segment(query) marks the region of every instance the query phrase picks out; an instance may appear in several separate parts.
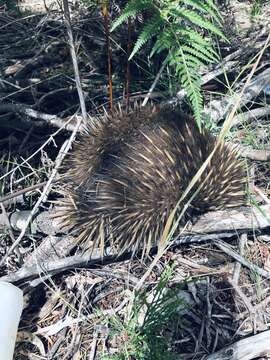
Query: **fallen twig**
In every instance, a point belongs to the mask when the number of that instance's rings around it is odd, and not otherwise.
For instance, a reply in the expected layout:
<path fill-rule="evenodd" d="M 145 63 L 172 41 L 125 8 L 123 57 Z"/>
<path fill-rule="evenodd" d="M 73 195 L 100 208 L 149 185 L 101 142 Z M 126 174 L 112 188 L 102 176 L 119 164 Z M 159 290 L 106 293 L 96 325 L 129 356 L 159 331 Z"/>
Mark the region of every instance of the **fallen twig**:
<path fill-rule="evenodd" d="M 2 197 L 0 197 L 0 203 L 1 203 L 5 205 L 5 201 L 6 202 L 17 197 L 26 193 L 31 192 L 38 189 L 42 188 L 47 182 L 48 181 L 44 181 L 44 182 L 36 184 L 33 185 L 28 187 L 14 192 Z"/>
<path fill-rule="evenodd" d="M 265 106 L 263 107 L 257 108 L 250 110 L 249 110 L 234 117 L 232 122 L 232 126 L 236 126 L 243 123 L 249 123 L 252 121 L 262 117 L 268 116 L 270 113 L 270 106 Z"/>
<path fill-rule="evenodd" d="M 267 68 L 259 74 L 253 78 L 253 80 L 246 87 L 243 93 L 243 83 L 239 84 L 240 91 L 228 96 L 223 97 L 221 100 L 214 100 L 210 102 L 204 110 L 204 114 L 210 116 L 213 121 L 216 122 L 221 119 L 225 117 L 231 110 L 235 106 L 236 100 L 241 94 L 241 100 L 236 108 L 242 107 L 250 101 L 259 95 L 264 88 L 269 84 L 270 68 Z M 231 123 L 234 125 L 234 122 Z"/>
<path fill-rule="evenodd" d="M 261 161 L 269 161 L 270 159 L 270 150 L 264 150 L 266 149 L 260 150 L 256 150 L 252 148 L 241 146 L 239 148 L 239 153 L 241 153 L 241 156 L 252 160 Z"/>
<path fill-rule="evenodd" d="M 209 356 L 204 359 L 206 360 L 249 360 L 257 358 L 261 356 L 268 356 L 270 353 L 270 330 L 247 338 L 239 341 L 229 346 L 224 348 L 216 353 Z"/>
<path fill-rule="evenodd" d="M 66 129 L 70 131 L 74 130 L 75 126 L 67 121 L 70 119 L 64 119 L 57 117 L 59 116 L 43 113 L 35 110 L 29 107 L 22 104 L 18 104 L 8 103 L 6 104 L 0 104 L 0 114 L 3 113 L 10 112 L 22 114 L 32 118 L 44 121 L 44 124 L 49 124 L 58 128 Z M 35 125 L 35 123 L 32 124 Z"/>
<path fill-rule="evenodd" d="M 239 254 L 232 249 L 229 245 L 219 240 L 215 241 L 214 240 L 214 244 L 221 250 L 233 258 L 244 266 L 248 268 L 252 271 L 267 279 L 270 279 L 270 272 L 263 269 L 256 265 L 245 259 Z"/>

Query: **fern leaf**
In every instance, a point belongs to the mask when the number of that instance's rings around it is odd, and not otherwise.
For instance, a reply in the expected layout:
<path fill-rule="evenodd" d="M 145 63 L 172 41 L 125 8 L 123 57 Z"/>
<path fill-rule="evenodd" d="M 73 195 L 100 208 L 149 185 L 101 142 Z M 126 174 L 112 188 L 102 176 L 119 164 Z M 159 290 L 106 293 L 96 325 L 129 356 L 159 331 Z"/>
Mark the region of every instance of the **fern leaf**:
<path fill-rule="evenodd" d="M 152 19 L 144 26 L 137 40 L 129 59 L 135 55 L 149 39 L 156 35 L 157 39 L 150 54 L 150 57 L 157 53 L 163 51 L 167 52 L 166 60 L 170 66 L 174 66 L 176 74 L 179 78 L 182 85 L 185 90 L 192 106 L 195 118 L 199 127 L 201 126 L 201 114 L 203 106 L 203 99 L 201 91 L 200 75 L 198 70 L 200 67 L 218 60 L 219 57 L 212 44 L 212 40 L 203 36 L 201 29 L 206 30 L 211 37 L 214 33 L 225 40 L 227 40 L 220 29 L 222 22 L 222 18 L 213 0 L 163 0 L 158 1 L 144 0 L 129 0 L 122 14 L 113 24 L 111 32 L 130 17 L 135 16 L 143 11 L 147 10 Z"/>
<path fill-rule="evenodd" d="M 214 25 L 209 21 L 196 13 L 195 11 L 186 9 L 178 9 L 180 10 L 175 10 L 178 16 L 185 18 L 191 22 L 192 23 L 200 27 L 210 31 L 216 34 L 222 38 L 225 39 L 224 35 L 218 27 Z"/>
<path fill-rule="evenodd" d="M 214 11 L 217 16 L 221 21 L 223 24 L 223 19 L 220 13 L 218 8 L 215 4 L 213 0 L 205 0 L 208 6 Z"/>
<path fill-rule="evenodd" d="M 113 23 L 110 31 L 112 32 L 113 31 L 130 17 L 135 16 L 140 12 L 144 10 L 152 7 L 152 2 L 148 0 L 131 0 L 126 6 L 122 13 Z"/>
<path fill-rule="evenodd" d="M 198 10 L 211 16 L 215 20 L 217 24 L 221 25 L 222 21 L 222 18 L 218 10 L 215 6 L 212 6 L 215 4 L 209 4 L 212 3 L 208 1 L 194 0 L 182 0 L 182 1 L 185 5 L 189 5 Z"/>
<path fill-rule="evenodd" d="M 210 63 L 211 63 L 217 60 L 215 56 L 210 52 L 200 46 L 196 46 L 198 45 L 195 43 L 193 43 L 192 46 L 182 45 L 182 48 L 185 52 L 193 54 L 196 57 L 204 62 L 205 64 Z"/>
<path fill-rule="evenodd" d="M 194 41 L 201 44 L 203 46 L 212 46 L 208 43 L 210 42 L 205 38 L 198 32 L 189 27 L 185 27 L 180 29 L 179 34 L 180 35 L 183 37 L 184 41 L 188 41 L 192 42 Z"/>
<path fill-rule="evenodd" d="M 213 58 L 213 60 L 217 61 L 219 60 L 219 56 L 215 50 L 213 48 L 211 44 L 208 40 L 204 38 L 197 32 L 189 28 L 183 30 L 178 34 L 183 38 L 183 42 L 188 45 L 192 45 L 194 47 L 198 48 L 202 52 L 209 52 Z"/>
<path fill-rule="evenodd" d="M 144 27 L 137 40 L 131 54 L 130 55 L 129 60 L 137 53 L 146 42 L 158 32 L 160 27 L 162 24 L 162 19 L 157 15 L 152 21 L 145 26 Z"/>
<path fill-rule="evenodd" d="M 196 41 L 192 42 L 192 47 L 196 49 L 202 53 L 210 59 L 212 59 L 212 61 L 214 61 L 218 62 L 220 59 L 219 55 L 211 45 L 209 42 L 208 46 L 202 46 L 196 42 L 194 42 Z"/>
<path fill-rule="evenodd" d="M 157 40 L 152 49 L 150 56 L 151 58 L 156 52 L 157 54 L 164 50 L 168 50 L 167 51 L 171 48 L 171 45 L 174 40 L 174 38 L 172 41 L 172 36 L 171 32 L 165 29 L 163 29 L 163 32 L 159 35 Z"/>
<path fill-rule="evenodd" d="M 198 69 L 199 67 L 203 65 L 201 61 L 197 57 L 192 55 L 193 54 L 187 54 L 186 52 L 186 58 L 188 58 L 189 66 L 195 68 L 193 69 Z M 171 66 L 175 65 L 175 63 L 180 64 L 181 64 L 181 57 L 179 54 L 179 57 L 175 57 L 175 61 L 174 59 L 170 64 Z"/>
<path fill-rule="evenodd" d="M 201 128 L 201 115 L 203 108 L 203 100 L 201 92 L 201 88 L 200 77 L 196 66 L 191 62 L 189 60 L 181 46 L 179 49 L 179 53 L 181 61 L 176 65 L 176 69 L 181 79 L 182 84 L 187 93 L 189 99 L 190 99 L 194 113 L 195 118 L 199 128 Z"/>

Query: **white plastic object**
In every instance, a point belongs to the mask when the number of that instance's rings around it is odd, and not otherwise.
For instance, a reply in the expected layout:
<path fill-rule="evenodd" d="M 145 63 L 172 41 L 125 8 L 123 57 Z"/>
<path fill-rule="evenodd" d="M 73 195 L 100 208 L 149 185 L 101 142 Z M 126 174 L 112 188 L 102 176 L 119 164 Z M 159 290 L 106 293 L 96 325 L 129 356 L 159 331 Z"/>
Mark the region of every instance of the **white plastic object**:
<path fill-rule="evenodd" d="M 0 360 L 12 360 L 13 356 L 17 333 L 19 323 L 23 307 L 23 292 L 17 287 L 9 283 L 0 281 Z"/>

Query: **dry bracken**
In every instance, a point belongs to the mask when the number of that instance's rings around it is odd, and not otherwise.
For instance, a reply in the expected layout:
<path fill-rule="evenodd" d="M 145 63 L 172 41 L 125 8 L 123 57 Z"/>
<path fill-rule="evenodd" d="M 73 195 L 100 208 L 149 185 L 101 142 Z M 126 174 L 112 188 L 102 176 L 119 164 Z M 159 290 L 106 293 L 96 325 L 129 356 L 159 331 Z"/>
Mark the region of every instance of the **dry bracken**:
<path fill-rule="evenodd" d="M 79 240 L 87 244 L 102 246 L 106 243 L 116 249 L 119 254 L 128 249 L 134 251 L 141 247 L 146 249 L 160 238 L 169 215 L 174 208 L 193 177 L 214 148 L 217 139 L 204 129 L 200 132 L 193 119 L 175 110 L 166 109 L 158 110 L 152 107 L 134 110 L 128 114 L 118 112 L 114 115 L 97 118 L 80 136 L 74 145 L 73 151 L 68 155 L 62 170 L 62 183 L 65 193 L 57 211 L 63 227 L 67 227 L 78 236 Z M 222 142 L 217 148 L 209 164 L 185 201 L 191 198 L 192 194 L 200 187 L 199 191 L 192 201 L 186 213 L 189 216 L 223 208 L 242 205 L 245 200 L 245 180 L 243 164 L 236 156 L 236 152 Z M 176 219 L 183 208 L 184 203 L 180 203 L 176 215 Z"/>

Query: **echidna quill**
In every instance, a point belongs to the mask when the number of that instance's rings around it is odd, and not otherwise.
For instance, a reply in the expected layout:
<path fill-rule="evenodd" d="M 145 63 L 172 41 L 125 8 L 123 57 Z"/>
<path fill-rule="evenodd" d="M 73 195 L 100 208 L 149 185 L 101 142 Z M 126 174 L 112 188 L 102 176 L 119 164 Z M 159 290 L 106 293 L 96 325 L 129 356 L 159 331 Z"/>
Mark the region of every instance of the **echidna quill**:
<path fill-rule="evenodd" d="M 72 151 L 66 159 L 62 173 L 64 187 L 66 194 L 61 201 L 59 216 L 64 227 L 68 226 L 71 231 L 78 235 L 78 239 L 84 243 L 102 246 L 106 243 L 114 247 L 119 254 L 126 250 L 135 251 L 139 248 L 147 248 L 160 239 L 169 216 L 193 177 L 212 151 L 216 143 L 216 138 L 205 129 L 200 132 L 193 119 L 175 110 L 162 109 L 158 110 L 151 107 L 134 110 L 128 114 L 120 113 L 98 119 L 77 140 Z M 224 144 L 220 144 L 203 174 L 184 202 L 179 204 L 176 213 L 176 220 L 187 201 L 200 186 L 200 189 L 192 201 L 186 213 L 189 216 L 228 207 L 240 206 L 244 203 L 245 183 L 243 164 L 236 156 L 236 152 Z"/>

